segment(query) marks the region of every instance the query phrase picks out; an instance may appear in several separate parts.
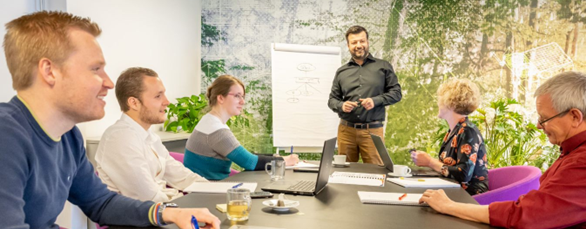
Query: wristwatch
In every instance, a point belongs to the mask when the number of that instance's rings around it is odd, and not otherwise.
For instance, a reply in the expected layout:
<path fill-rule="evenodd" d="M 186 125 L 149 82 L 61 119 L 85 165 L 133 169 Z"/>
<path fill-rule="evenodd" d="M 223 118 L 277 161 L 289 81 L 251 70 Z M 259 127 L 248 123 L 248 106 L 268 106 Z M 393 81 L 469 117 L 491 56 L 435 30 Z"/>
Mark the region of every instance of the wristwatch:
<path fill-rule="evenodd" d="M 158 209 L 157 216 L 161 225 L 162 226 L 167 224 L 163 219 L 163 213 L 164 209 L 168 207 L 171 208 L 178 208 L 178 205 L 175 203 L 162 203 Z"/>

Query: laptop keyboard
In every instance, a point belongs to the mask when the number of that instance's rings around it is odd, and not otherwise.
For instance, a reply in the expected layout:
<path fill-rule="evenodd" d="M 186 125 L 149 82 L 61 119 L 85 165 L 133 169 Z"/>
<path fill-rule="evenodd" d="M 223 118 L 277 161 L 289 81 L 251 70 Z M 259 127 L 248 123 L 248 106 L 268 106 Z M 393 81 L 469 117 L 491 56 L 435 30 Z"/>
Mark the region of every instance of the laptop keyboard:
<path fill-rule="evenodd" d="M 305 181 L 301 181 L 296 184 L 289 187 L 288 190 L 292 190 L 307 191 L 314 191 L 315 187 L 315 182 L 313 181 L 309 181 L 303 180 Z"/>

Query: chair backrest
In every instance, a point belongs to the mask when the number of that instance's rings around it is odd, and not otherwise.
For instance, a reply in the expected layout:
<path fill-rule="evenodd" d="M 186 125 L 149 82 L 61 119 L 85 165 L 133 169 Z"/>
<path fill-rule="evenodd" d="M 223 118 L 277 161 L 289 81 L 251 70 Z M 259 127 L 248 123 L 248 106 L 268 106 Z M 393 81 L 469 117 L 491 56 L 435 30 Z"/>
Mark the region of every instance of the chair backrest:
<path fill-rule="evenodd" d="M 176 152 L 169 152 L 170 156 L 171 156 L 176 160 L 182 163 L 184 162 L 184 154 Z"/>
<path fill-rule="evenodd" d="M 229 176 L 232 176 L 241 172 L 237 170 L 231 168 L 231 172 L 230 172 Z"/>
<path fill-rule="evenodd" d="M 506 167 L 489 170 L 488 176 L 489 178 L 489 191 L 481 194 L 475 195 L 473 197 L 479 204 L 486 205 L 498 201 L 508 201 L 517 200 L 520 196 L 525 194 L 532 190 L 539 189 L 539 179 L 541 175 L 541 169 L 531 166 L 509 166 L 511 167 Z"/>

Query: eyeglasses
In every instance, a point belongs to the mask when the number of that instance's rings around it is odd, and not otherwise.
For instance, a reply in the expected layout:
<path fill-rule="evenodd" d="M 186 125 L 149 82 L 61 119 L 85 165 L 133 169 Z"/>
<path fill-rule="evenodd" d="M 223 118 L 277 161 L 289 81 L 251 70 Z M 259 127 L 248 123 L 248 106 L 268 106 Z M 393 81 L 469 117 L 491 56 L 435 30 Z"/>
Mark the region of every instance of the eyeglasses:
<path fill-rule="evenodd" d="M 245 96 L 238 93 L 239 94 L 232 93 L 228 93 L 228 95 L 231 95 L 238 99 L 245 100 Z"/>
<path fill-rule="evenodd" d="M 541 120 L 541 122 L 538 118 L 538 122 L 543 128 L 545 124 L 545 123 L 557 117 L 560 117 L 568 113 L 571 109 L 568 109 L 568 110 L 561 112 L 551 117 L 544 120 Z"/>

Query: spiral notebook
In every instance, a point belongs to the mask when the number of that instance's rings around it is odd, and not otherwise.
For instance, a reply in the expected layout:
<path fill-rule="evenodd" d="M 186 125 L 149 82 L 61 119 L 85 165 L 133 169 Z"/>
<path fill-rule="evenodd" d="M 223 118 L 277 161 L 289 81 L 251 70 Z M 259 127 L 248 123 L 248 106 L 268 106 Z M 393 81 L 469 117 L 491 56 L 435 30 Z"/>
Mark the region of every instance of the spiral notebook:
<path fill-rule="evenodd" d="M 404 205 L 429 206 L 425 203 L 419 205 L 419 200 L 423 195 L 420 193 L 404 193 L 382 192 L 370 192 L 358 191 L 358 195 L 362 203 L 379 204 L 402 205 Z"/>
<path fill-rule="evenodd" d="M 363 173 L 341 172 L 337 171 L 331 174 L 329 179 L 329 183 L 347 184 L 356 185 L 362 185 L 373 186 L 384 187 L 385 182 L 386 174 L 379 174 Z"/>
<path fill-rule="evenodd" d="M 216 181 L 214 182 L 195 182 L 191 185 L 184 189 L 183 191 L 187 192 L 206 193 L 227 193 L 227 190 L 232 188 L 242 182 L 226 182 Z M 249 189 L 253 193 L 256 189 L 257 183 L 241 183 L 243 184 L 237 187 L 240 188 Z"/>

